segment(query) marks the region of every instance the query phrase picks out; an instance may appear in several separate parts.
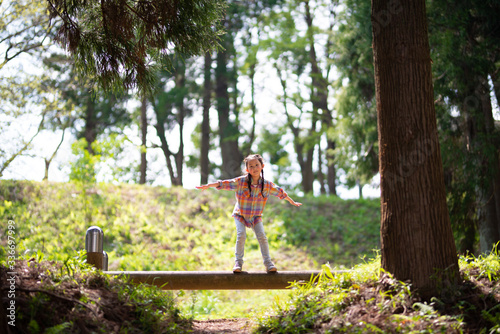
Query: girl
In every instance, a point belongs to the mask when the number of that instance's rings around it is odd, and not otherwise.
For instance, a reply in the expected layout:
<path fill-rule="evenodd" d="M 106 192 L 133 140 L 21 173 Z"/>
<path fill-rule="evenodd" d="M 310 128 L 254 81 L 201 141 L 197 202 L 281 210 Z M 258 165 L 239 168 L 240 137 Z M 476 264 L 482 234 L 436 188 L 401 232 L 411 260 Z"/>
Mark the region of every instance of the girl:
<path fill-rule="evenodd" d="M 290 198 L 284 190 L 270 181 L 264 179 L 264 167 L 263 158 L 258 154 L 253 154 L 244 159 L 247 175 L 228 180 L 224 180 L 196 187 L 203 190 L 213 187 L 219 190 L 230 190 L 236 192 L 236 203 L 232 215 L 235 221 L 237 233 L 237 237 L 235 251 L 235 264 L 233 268 L 233 273 L 238 273 L 242 271 L 244 251 L 244 246 L 246 238 L 246 232 L 245 227 L 252 228 L 254 231 L 259 243 L 262 256 L 267 272 L 276 272 L 277 268 L 271 260 L 267 238 L 264 231 L 262 220 L 262 213 L 270 194 L 286 201 L 295 206 L 303 205 Z"/>

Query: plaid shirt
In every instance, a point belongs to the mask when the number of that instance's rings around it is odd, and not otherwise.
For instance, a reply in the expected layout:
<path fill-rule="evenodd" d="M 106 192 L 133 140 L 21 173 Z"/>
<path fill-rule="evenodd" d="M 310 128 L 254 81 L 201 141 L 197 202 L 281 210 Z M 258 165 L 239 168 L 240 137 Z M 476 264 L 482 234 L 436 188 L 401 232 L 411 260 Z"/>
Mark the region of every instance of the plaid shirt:
<path fill-rule="evenodd" d="M 248 188 L 247 179 L 246 175 L 237 178 L 226 180 L 218 180 L 219 184 L 215 189 L 222 190 L 226 190 L 235 191 L 236 202 L 232 216 L 250 228 L 262 221 L 262 214 L 267 201 L 270 195 L 283 199 L 287 197 L 287 193 L 282 188 L 277 186 L 272 181 L 265 180 L 263 192 L 261 193 L 263 179 L 261 178 L 258 185 L 251 185 L 251 194 Z"/>

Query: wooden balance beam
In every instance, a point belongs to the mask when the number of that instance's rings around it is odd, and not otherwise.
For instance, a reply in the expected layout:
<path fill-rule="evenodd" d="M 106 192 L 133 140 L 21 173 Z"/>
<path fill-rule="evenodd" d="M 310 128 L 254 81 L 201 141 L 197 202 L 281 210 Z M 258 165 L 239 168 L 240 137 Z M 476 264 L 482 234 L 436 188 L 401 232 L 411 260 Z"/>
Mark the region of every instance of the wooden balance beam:
<path fill-rule="evenodd" d="M 283 271 L 274 273 L 258 272 L 246 272 L 236 273 L 225 271 L 105 271 L 106 274 L 128 277 L 134 284 L 145 283 L 157 286 L 165 290 L 246 290 L 285 289 L 289 287 L 292 282 L 300 282 L 305 283 L 309 282 L 311 278 L 319 275 L 322 271 Z"/>

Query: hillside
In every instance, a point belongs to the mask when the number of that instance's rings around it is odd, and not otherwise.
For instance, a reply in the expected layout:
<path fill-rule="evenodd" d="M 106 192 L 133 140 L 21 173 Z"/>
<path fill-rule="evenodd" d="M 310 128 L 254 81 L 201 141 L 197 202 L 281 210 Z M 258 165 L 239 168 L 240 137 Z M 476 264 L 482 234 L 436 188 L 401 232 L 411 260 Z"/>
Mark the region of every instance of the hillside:
<path fill-rule="evenodd" d="M 232 270 L 235 236 L 234 222 L 231 215 L 234 204 L 234 193 L 212 189 L 204 191 L 122 184 L 100 184 L 94 187 L 85 187 L 67 183 L 36 182 L 1 180 L 0 185 L 0 218 L 5 222 L 10 219 L 16 223 L 17 253 L 25 259 L 68 261 L 85 248 L 85 232 L 89 226 L 98 225 L 104 232 L 104 249 L 109 255 L 109 270 Z M 270 199 L 265 211 L 264 222 L 272 256 L 279 270 L 297 270 L 320 269 L 322 264 L 350 267 L 373 255 L 373 250 L 379 248 L 379 200 L 344 200 L 326 197 L 306 197 L 298 199 L 305 204 L 297 208 L 275 198 Z M 287 291 L 200 291 L 180 293 L 176 296 L 184 313 L 197 318 L 228 317 L 240 317 L 272 303 L 275 298 L 287 298 Z M 263 270 L 259 247 L 253 233 L 249 231 L 245 249 L 245 270 L 256 271 Z M 245 298 L 246 303 L 234 302 Z M 0 245 L 7 245 L 4 238 Z"/>
<path fill-rule="evenodd" d="M 492 333 L 500 330 L 500 257 L 496 251 L 486 257 L 460 258 L 461 280 L 458 285 L 445 288 L 442 295 L 423 302 L 407 283 L 396 281 L 386 274 L 380 275 L 380 258 L 365 262 L 378 247 L 378 200 L 345 201 L 337 198 L 319 197 L 300 198 L 304 205 L 298 209 L 272 198 L 265 212 L 265 224 L 272 255 L 280 270 L 323 269 L 322 279 L 312 285 L 287 291 L 192 291 L 163 292 L 154 287 L 132 285 L 119 279 L 105 275 L 84 263 L 84 242 L 86 229 L 92 225 L 99 225 L 105 232 L 105 249 L 109 254 L 111 270 L 231 270 L 235 238 L 231 214 L 234 201 L 231 193 L 129 185 L 103 184 L 90 188 L 64 183 L 46 183 L 15 181 L 0 181 L 0 215 L 3 222 L 3 236 L 14 236 L 17 260 L 11 268 L 7 266 L 8 237 L 0 240 L 0 275 L 3 305 L 8 305 L 12 286 L 15 291 L 17 326 L 13 333 L 59 333 L 92 331 L 142 333 L 248 333 L 253 330 L 264 333 L 318 333 L 335 332 L 358 333 L 372 332 L 429 333 Z M 250 232 L 246 247 L 246 270 L 263 270 L 257 242 Z M 352 267 L 350 271 L 332 276 L 329 268 Z M 18 272 L 15 284 L 9 287 L 10 271 Z M 10 309 L 2 307 L 0 317 L 5 320 L 4 312 Z M 58 312 L 45 312 L 49 308 Z M 7 324 L 0 322 L 0 329 Z"/>
<path fill-rule="evenodd" d="M 34 255 L 40 251 L 47 259 L 62 260 L 84 249 L 85 232 L 92 224 L 101 227 L 105 234 L 104 249 L 109 255 L 109 270 L 228 270 L 232 265 L 235 231 L 231 214 L 234 203 L 234 194 L 230 192 L 211 190 L 204 191 L 132 185 L 101 184 L 93 188 L 85 189 L 69 183 L 47 183 L 2 180 L 0 184 L 0 216 L 3 221 L 12 220 L 16 221 L 18 240 L 18 252 Z M 360 256 L 371 255 L 373 250 L 379 248 L 379 200 L 356 201 L 325 197 L 307 197 L 299 199 L 305 204 L 301 208 L 292 207 L 286 202 L 271 198 L 265 211 L 264 222 L 272 254 L 282 270 L 314 269 L 327 262 L 336 265 L 352 266 L 360 261 Z M 250 233 L 246 244 L 247 269 L 261 270 L 260 255 L 257 242 Z"/>

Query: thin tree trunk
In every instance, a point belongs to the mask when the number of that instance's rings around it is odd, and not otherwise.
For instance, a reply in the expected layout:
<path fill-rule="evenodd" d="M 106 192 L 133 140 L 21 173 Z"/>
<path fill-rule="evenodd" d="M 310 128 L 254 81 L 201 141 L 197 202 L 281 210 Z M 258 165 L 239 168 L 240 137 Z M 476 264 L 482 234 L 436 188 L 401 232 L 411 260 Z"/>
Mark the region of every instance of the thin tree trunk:
<path fill-rule="evenodd" d="M 311 68 L 312 91 L 311 98 L 314 109 L 322 111 L 322 120 L 326 126 L 327 131 L 333 127 L 333 119 L 332 112 L 328 107 L 328 82 L 321 72 L 318 63 L 314 40 L 313 23 L 313 18 L 310 10 L 309 1 L 305 1 L 305 20 L 308 27 L 309 53 Z M 327 137 L 327 142 L 326 161 L 328 168 L 327 177 L 327 181 L 329 188 L 330 195 L 336 195 L 336 170 L 334 163 L 333 149 L 335 148 L 335 142 Z"/>
<path fill-rule="evenodd" d="M 52 154 L 50 158 L 45 158 L 45 172 L 44 176 L 43 181 L 48 181 L 49 168 L 51 163 L 55 157 L 63 142 L 64 141 L 65 133 L 66 128 L 63 128 L 62 133 L 61 139 L 58 145 Z"/>
<path fill-rule="evenodd" d="M 186 115 L 187 111 L 184 102 L 184 96 L 178 98 L 178 103 L 176 103 L 177 110 L 178 112 L 177 119 L 179 127 L 179 147 L 177 153 L 173 156 L 175 156 L 176 168 L 177 173 L 175 181 L 175 185 L 179 186 L 183 186 L 183 176 L 184 154 L 184 138 L 183 133 Z M 186 76 L 185 75 L 185 66 L 178 66 L 175 83 L 178 91 L 182 91 L 185 87 Z"/>
<path fill-rule="evenodd" d="M 288 125 L 294 137 L 293 144 L 294 142 L 294 148 L 297 155 L 297 159 L 300 167 L 302 179 L 301 181 L 302 189 L 305 193 L 309 193 L 313 191 L 314 174 L 313 169 L 314 145 L 310 145 L 307 149 L 304 140 L 300 136 L 300 127 L 294 125 L 294 120 L 288 112 L 287 103 L 288 103 L 287 88 L 286 82 L 282 77 L 281 71 L 275 64 L 275 69 L 277 70 L 284 93 L 283 104 Z M 313 113 L 311 128 L 309 132 L 309 136 L 314 134 L 317 120 Z M 297 118 L 300 120 L 302 115 Z"/>
<path fill-rule="evenodd" d="M 494 189 L 495 203 L 498 225 L 498 232 L 500 236 L 500 146 L 499 139 L 494 138 L 493 140 L 496 140 L 496 145 L 494 141 L 493 145 L 497 147 L 496 155 L 494 159 L 496 160 L 496 173 L 494 177 Z M 493 89 L 497 103 L 500 105 L 500 69 L 497 69 L 494 73 L 490 75 L 492 80 L 493 85 Z M 495 128 L 495 124 L 493 119 L 492 132 L 497 134 L 500 130 Z"/>
<path fill-rule="evenodd" d="M 497 70 L 490 74 L 492 80 L 494 92 L 497 102 L 500 106 L 500 69 L 497 69 Z"/>
<path fill-rule="evenodd" d="M 230 37 L 225 37 L 224 46 L 226 50 L 217 52 L 216 85 L 216 95 L 219 124 L 219 130 L 220 144 L 222 159 L 221 178 L 228 179 L 241 175 L 241 163 L 243 158 L 238 145 L 239 131 L 237 123 L 230 120 L 230 98 L 228 90 L 229 84 L 229 78 L 227 66 L 228 62 L 228 49 L 232 47 Z"/>
<path fill-rule="evenodd" d="M 318 180 L 320 184 L 320 192 L 322 195 L 326 195 L 325 180 L 324 174 L 322 169 L 323 167 L 323 153 L 321 148 L 321 144 L 318 144 Z"/>
<path fill-rule="evenodd" d="M 40 133 L 44 126 L 44 123 L 46 114 L 44 113 L 43 112 L 42 118 L 37 129 L 37 132 L 31 137 L 29 141 L 24 143 L 23 147 L 18 150 L 14 153 L 4 162 L 2 164 L 0 167 L 0 177 L 2 177 L 4 172 L 8 167 L 15 159 L 23 154 L 23 152 L 27 150 L 37 135 Z"/>
<path fill-rule="evenodd" d="M 210 115 L 209 115 L 211 103 L 212 87 L 211 67 L 212 65 L 212 56 L 211 52 L 206 52 L 204 60 L 204 83 L 203 106 L 203 116 L 201 128 L 201 137 L 200 160 L 201 184 L 207 184 L 210 171 L 209 153 L 210 145 Z"/>
<path fill-rule="evenodd" d="M 90 96 L 88 96 L 85 113 L 85 118 L 84 116 L 85 121 L 84 136 L 87 142 L 87 149 L 90 154 L 94 155 L 95 153 L 92 147 L 92 143 L 96 140 L 97 136 L 97 117 L 95 109 L 96 107 L 95 100 Z"/>
<path fill-rule="evenodd" d="M 251 82 L 251 106 L 250 104 L 252 115 L 252 125 L 246 154 L 247 156 L 251 154 L 252 153 L 251 149 L 253 144 L 255 140 L 256 124 L 256 113 L 257 113 L 255 101 L 255 75 L 256 63 L 252 63 L 250 66 L 250 74 L 249 74 Z"/>
<path fill-rule="evenodd" d="M 336 168 L 333 160 L 334 156 L 332 152 L 336 149 L 336 145 L 335 141 L 328 139 L 327 140 L 327 149 L 326 156 L 328 168 L 328 186 L 330 195 L 337 195 L 336 186 Z M 333 125 L 333 120 L 332 123 Z"/>
<path fill-rule="evenodd" d="M 147 114 L 147 98 L 143 97 L 141 104 L 141 114 L 140 118 L 141 122 L 141 152 L 140 173 L 140 177 L 139 184 L 145 184 L 147 175 L 147 158 L 146 154 L 147 142 L 147 129 L 148 125 Z"/>
<path fill-rule="evenodd" d="M 165 125 L 167 121 L 166 115 L 172 110 L 165 112 L 159 109 L 160 107 L 155 105 L 154 99 L 151 101 L 156 114 L 157 124 L 155 125 L 156 131 L 161 143 L 161 148 L 164 154 L 172 186 L 182 186 L 183 182 L 182 178 L 183 174 L 184 152 L 184 139 L 183 134 L 185 117 L 187 112 L 184 103 L 184 96 L 182 92 L 185 87 L 185 65 L 177 65 L 174 75 L 175 88 L 179 95 L 174 97 L 174 104 L 177 112 L 176 117 L 177 124 L 179 127 L 179 145 L 177 153 L 172 152 L 167 141 Z M 169 106 L 163 106 L 166 108 L 173 108 L 170 104 Z"/>
<path fill-rule="evenodd" d="M 402 3 L 391 0 L 372 0 L 373 43 L 380 155 L 381 195 L 381 244 L 382 268 L 399 280 L 409 280 L 425 299 L 438 295 L 439 286 L 446 286 L 449 281 L 456 282 L 459 277 L 457 255 L 448 212 L 434 105 L 430 52 L 428 40 L 425 0 L 409 0 Z"/>
<path fill-rule="evenodd" d="M 464 113 L 467 126 L 466 131 L 467 141 L 471 156 L 475 161 L 476 168 L 479 172 L 479 179 L 476 186 L 476 209 L 481 253 L 489 253 L 494 245 L 500 241 L 500 237 L 499 222 L 496 207 L 495 187 L 498 176 L 498 156 L 495 151 L 495 145 L 493 142 L 494 122 L 487 78 L 479 76 L 469 68 L 465 66 L 464 75 L 464 82 L 467 88 L 462 109 Z"/>
<path fill-rule="evenodd" d="M 165 127 L 163 123 L 163 120 L 158 119 L 158 121 L 155 127 L 158 136 L 160 140 L 161 144 L 160 148 L 161 148 L 165 157 L 167 168 L 172 185 L 174 185 L 176 178 L 173 165 L 171 159 L 173 155 L 169 147 L 168 142 L 166 138 L 165 131 Z M 157 114 L 157 119 L 158 117 L 158 112 Z"/>

